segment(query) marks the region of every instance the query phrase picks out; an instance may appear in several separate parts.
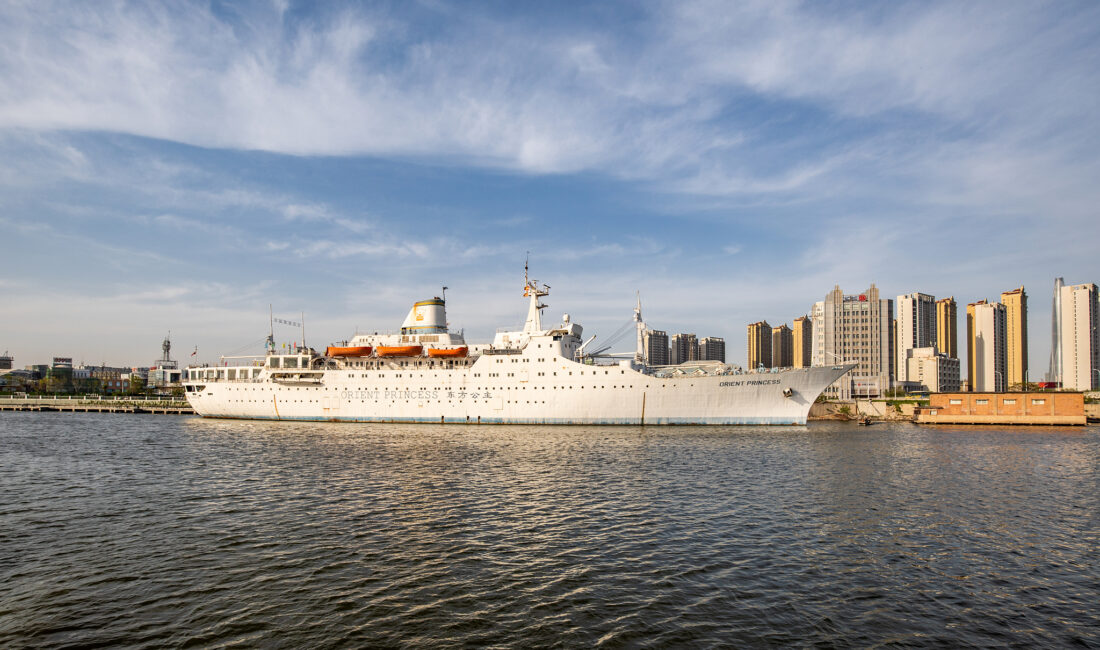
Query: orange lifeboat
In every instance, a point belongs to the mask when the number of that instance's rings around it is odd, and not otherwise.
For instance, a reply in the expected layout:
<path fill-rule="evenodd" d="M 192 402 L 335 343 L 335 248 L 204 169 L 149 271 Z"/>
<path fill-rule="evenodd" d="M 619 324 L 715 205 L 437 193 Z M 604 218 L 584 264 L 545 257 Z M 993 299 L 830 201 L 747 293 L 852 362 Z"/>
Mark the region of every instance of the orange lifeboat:
<path fill-rule="evenodd" d="M 468 346 L 461 346 L 463 347 L 451 348 L 429 348 L 427 351 L 429 357 L 434 358 L 459 358 L 466 357 L 468 353 Z"/>
<path fill-rule="evenodd" d="M 357 357 L 370 356 L 372 349 L 370 346 L 352 346 L 348 347 L 330 346 L 326 350 L 326 356 L 335 357 Z"/>
<path fill-rule="evenodd" d="M 410 346 L 378 346 L 375 351 L 378 357 L 408 357 L 421 355 L 423 348 L 419 345 L 414 345 Z"/>

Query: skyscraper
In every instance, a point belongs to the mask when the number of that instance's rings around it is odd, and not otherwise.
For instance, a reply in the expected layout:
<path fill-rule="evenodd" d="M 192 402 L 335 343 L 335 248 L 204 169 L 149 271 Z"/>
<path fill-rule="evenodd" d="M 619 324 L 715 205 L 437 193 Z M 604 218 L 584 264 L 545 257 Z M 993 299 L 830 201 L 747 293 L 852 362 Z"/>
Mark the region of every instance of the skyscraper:
<path fill-rule="evenodd" d="M 797 368 L 812 366 L 813 334 L 813 330 L 812 321 L 806 315 L 793 320 L 792 336 L 793 366 Z"/>
<path fill-rule="evenodd" d="M 1001 294 L 1001 304 L 1005 306 L 1006 329 L 1005 337 L 1006 359 L 1006 384 L 1008 388 L 1018 387 L 1022 390 L 1026 389 L 1026 383 L 1028 378 L 1027 296 L 1023 286 Z"/>
<path fill-rule="evenodd" d="M 1006 389 L 1005 368 L 1005 334 L 1006 322 L 1004 306 L 999 303 L 992 303 L 982 300 L 967 306 L 968 364 L 968 378 L 970 390 L 974 392 L 1002 392 Z"/>
<path fill-rule="evenodd" d="M 1061 290 L 1064 285 L 1063 277 L 1056 277 L 1054 283 L 1054 287 L 1052 303 L 1052 340 L 1049 366 L 1046 381 L 1056 384 L 1060 383 L 1062 374 L 1061 351 Z"/>
<path fill-rule="evenodd" d="M 644 343 L 647 361 L 652 365 L 665 365 L 669 364 L 669 341 L 667 333 L 664 331 L 647 329 L 644 335 Z"/>
<path fill-rule="evenodd" d="M 705 337 L 699 341 L 699 359 L 725 362 L 725 346 L 724 339 L 720 337 Z"/>
<path fill-rule="evenodd" d="M 785 324 L 772 328 L 772 359 L 770 367 L 777 368 L 787 368 L 793 366 L 793 343 L 792 330 Z"/>
<path fill-rule="evenodd" d="M 761 367 L 771 367 L 772 359 L 772 327 L 765 321 L 761 321 L 747 325 L 747 368 L 754 369 Z"/>
<path fill-rule="evenodd" d="M 913 349 L 931 347 L 935 345 L 937 332 L 935 297 L 920 292 L 897 296 L 896 307 L 897 320 L 896 341 L 896 354 L 895 365 L 897 382 L 908 381 L 908 359 Z"/>
<path fill-rule="evenodd" d="M 957 306 L 953 296 L 936 301 L 936 346 L 939 352 L 954 358 L 958 358 L 957 341 Z"/>
<path fill-rule="evenodd" d="M 1061 353 L 1061 383 L 1063 388 L 1074 390 L 1088 390 L 1100 387 L 1100 301 L 1096 283 L 1061 286 L 1060 311 L 1061 331 L 1060 335 Z"/>
<path fill-rule="evenodd" d="M 814 331 L 815 347 L 813 358 L 825 365 L 847 362 L 857 362 L 857 367 L 825 390 L 827 394 L 843 398 L 855 396 L 879 396 L 888 389 L 893 375 L 892 336 L 893 300 L 879 298 L 879 291 L 873 283 L 865 293 L 854 295 L 844 295 L 838 286 L 828 293 L 824 301 L 814 305 Z M 819 313 L 821 323 L 820 332 L 818 327 Z"/>

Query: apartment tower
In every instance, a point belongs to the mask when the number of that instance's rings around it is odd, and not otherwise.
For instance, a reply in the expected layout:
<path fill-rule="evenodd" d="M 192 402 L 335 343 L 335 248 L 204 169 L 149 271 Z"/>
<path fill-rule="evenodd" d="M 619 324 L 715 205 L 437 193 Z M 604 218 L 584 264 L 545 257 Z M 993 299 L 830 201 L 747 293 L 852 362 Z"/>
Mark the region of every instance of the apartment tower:
<path fill-rule="evenodd" d="M 671 336 L 670 345 L 670 363 L 674 365 L 681 364 L 690 361 L 695 361 L 699 359 L 699 348 L 697 338 L 694 333 L 682 333 Z"/>
<path fill-rule="evenodd" d="M 933 296 L 920 292 L 897 296 L 896 303 L 897 324 L 896 333 L 896 357 L 895 364 L 897 381 L 902 382 L 909 381 L 908 372 L 908 360 L 914 349 L 933 347 L 936 343 L 937 330 L 936 323 L 936 302 Z"/>
<path fill-rule="evenodd" d="M 1003 305 L 983 300 L 967 305 L 968 367 L 968 379 L 971 392 L 1004 392 L 1006 388 L 1006 311 Z"/>
<path fill-rule="evenodd" d="M 643 342 L 647 361 L 650 365 L 669 365 L 669 341 L 667 333 L 664 331 L 646 329 Z"/>
<path fill-rule="evenodd" d="M 777 368 L 787 368 L 793 366 L 793 341 L 792 330 L 785 324 L 772 328 L 771 334 L 772 338 L 772 361 L 770 367 Z"/>
<path fill-rule="evenodd" d="M 725 346 L 724 339 L 720 337 L 705 337 L 699 341 L 699 356 L 700 360 L 725 362 Z"/>
<path fill-rule="evenodd" d="M 957 304 L 953 297 L 936 300 L 936 347 L 939 353 L 958 359 L 957 340 Z"/>
<path fill-rule="evenodd" d="M 1081 391 L 1100 388 L 1100 303 L 1096 284 L 1079 284 L 1061 287 L 1060 303 L 1061 383 L 1063 388 Z"/>
<path fill-rule="evenodd" d="M 793 367 L 799 368 L 811 366 L 812 362 L 813 338 L 813 332 L 812 321 L 806 315 L 793 320 L 792 337 Z"/>
<path fill-rule="evenodd" d="M 765 321 L 761 321 L 747 325 L 747 368 L 754 369 L 761 367 L 770 368 L 772 361 L 772 327 Z"/>
<path fill-rule="evenodd" d="M 1023 286 L 1018 288 L 1001 294 L 1001 304 L 1005 306 L 1006 328 L 1005 340 L 1006 356 L 1006 383 L 1008 388 L 1018 387 L 1025 391 L 1028 378 L 1027 302 L 1027 296 Z"/>

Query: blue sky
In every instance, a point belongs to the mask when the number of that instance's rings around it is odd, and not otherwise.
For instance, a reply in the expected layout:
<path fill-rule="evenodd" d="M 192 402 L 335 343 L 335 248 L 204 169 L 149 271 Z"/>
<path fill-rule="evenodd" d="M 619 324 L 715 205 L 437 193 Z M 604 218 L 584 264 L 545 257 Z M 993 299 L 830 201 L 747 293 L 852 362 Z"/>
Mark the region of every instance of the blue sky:
<path fill-rule="evenodd" d="M 747 322 L 791 322 L 836 284 L 853 294 L 874 282 L 887 297 L 918 290 L 965 303 L 1025 285 L 1030 297 L 1032 377 L 1047 369 L 1050 291 L 1058 274 L 1071 283 L 1100 281 L 1100 182 L 1100 6 L 1093 3 L 734 3 L 689 0 L 663 3 L 291 3 L 9 2 L 0 7 L 0 230 L 3 234 L 0 343 L 20 366 L 66 355 L 87 363 L 127 365 L 152 361 L 168 329 L 182 359 L 197 345 L 202 361 L 257 344 L 266 334 L 269 303 L 283 318 L 306 312 L 308 342 L 317 346 L 366 330 L 397 328 L 410 304 L 448 287 L 449 319 L 475 341 L 523 320 L 522 271 L 529 250 L 533 275 L 552 285 L 548 318 L 568 312 L 591 333 L 608 335 L 629 319 L 637 290 L 652 327 L 726 337 L 729 360 L 743 363 Z"/>

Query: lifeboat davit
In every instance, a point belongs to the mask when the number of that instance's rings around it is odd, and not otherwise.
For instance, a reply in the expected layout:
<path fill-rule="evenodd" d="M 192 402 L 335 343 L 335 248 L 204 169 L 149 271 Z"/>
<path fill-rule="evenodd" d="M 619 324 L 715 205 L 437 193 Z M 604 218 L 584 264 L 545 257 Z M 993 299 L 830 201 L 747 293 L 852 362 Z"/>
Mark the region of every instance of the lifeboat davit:
<path fill-rule="evenodd" d="M 375 351 L 378 357 L 402 357 L 421 356 L 424 347 L 418 345 L 413 345 L 411 346 L 378 346 Z"/>
<path fill-rule="evenodd" d="M 461 346 L 463 347 L 451 348 L 429 348 L 427 351 L 429 357 L 436 358 L 460 358 L 468 356 L 468 346 Z"/>
<path fill-rule="evenodd" d="M 372 347 L 368 346 L 352 346 L 348 347 L 334 346 L 329 346 L 326 350 L 326 356 L 335 357 L 362 357 L 371 355 Z"/>

